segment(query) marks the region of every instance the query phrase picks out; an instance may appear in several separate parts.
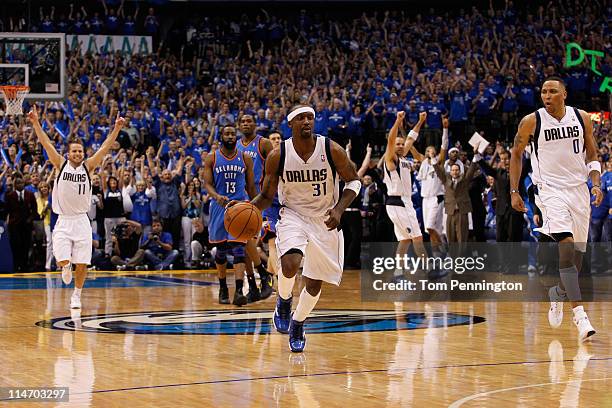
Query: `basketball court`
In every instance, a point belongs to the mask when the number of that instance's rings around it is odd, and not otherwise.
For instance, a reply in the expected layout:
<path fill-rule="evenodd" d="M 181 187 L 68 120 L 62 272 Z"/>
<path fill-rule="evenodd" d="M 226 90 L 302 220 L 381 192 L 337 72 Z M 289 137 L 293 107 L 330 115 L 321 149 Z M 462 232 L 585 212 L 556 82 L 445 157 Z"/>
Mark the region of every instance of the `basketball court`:
<path fill-rule="evenodd" d="M 361 303 L 359 271 L 346 271 L 340 288 L 327 285 L 307 327 L 307 347 L 302 355 L 289 352 L 287 335 L 277 333 L 270 323 L 275 297 L 241 308 L 216 304 L 218 286 L 215 273 L 193 272 L 172 273 L 134 272 L 124 273 L 90 272 L 83 293 L 83 307 L 80 317 L 68 308 L 71 290 L 61 282 L 60 273 L 0 275 L 0 332 L 3 352 L 0 361 L 3 387 L 69 387 L 70 401 L 53 405 L 81 407 L 140 406 L 224 406 L 341 407 L 349 401 L 352 407 L 389 406 L 513 407 L 520 406 L 579 406 L 602 407 L 612 405 L 612 362 L 609 315 L 612 305 L 605 302 L 586 304 L 590 319 L 599 332 L 591 340 L 579 346 L 568 308 L 562 328 L 550 329 L 547 319 L 548 303 L 499 302 L 495 303 Z M 41 406 L 37 403 L 20 403 L 19 406 Z"/>

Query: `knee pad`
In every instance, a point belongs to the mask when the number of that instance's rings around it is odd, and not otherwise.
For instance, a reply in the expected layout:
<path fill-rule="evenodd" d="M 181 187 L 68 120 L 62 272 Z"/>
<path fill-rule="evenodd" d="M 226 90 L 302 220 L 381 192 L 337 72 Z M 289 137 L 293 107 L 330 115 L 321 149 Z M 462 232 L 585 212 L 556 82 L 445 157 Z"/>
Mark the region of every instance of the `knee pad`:
<path fill-rule="evenodd" d="M 216 248 L 216 252 L 214 256 L 215 263 L 218 264 L 225 264 L 227 261 L 227 255 L 228 247 L 226 243 L 220 243 Z"/>
<path fill-rule="evenodd" d="M 232 249 L 232 253 L 234 257 L 234 264 L 243 263 L 245 263 L 245 245 L 243 244 L 233 244 Z"/>

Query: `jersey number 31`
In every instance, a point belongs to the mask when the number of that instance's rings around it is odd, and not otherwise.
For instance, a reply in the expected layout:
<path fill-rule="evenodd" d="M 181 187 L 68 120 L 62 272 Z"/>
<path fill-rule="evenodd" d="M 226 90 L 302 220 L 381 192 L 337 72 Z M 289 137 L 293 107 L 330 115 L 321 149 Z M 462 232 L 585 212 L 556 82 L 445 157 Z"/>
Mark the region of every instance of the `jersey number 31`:
<path fill-rule="evenodd" d="M 326 183 L 321 183 L 323 184 L 317 183 L 313 183 L 312 185 L 314 189 L 313 196 L 314 197 L 321 196 L 321 186 L 322 186 L 323 193 L 322 194 L 325 195 L 326 195 Z"/>

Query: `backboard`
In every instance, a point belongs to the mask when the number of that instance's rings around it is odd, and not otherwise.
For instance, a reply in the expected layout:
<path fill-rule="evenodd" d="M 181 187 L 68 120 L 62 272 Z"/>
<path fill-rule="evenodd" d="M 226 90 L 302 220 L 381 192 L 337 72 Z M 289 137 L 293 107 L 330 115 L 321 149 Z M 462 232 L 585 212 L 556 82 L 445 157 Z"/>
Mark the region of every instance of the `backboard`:
<path fill-rule="evenodd" d="M 0 85 L 15 84 L 21 84 L 30 86 L 30 92 L 25 99 L 48 100 L 64 99 L 66 93 L 66 73 L 65 34 L 61 33 L 24 33 L 2 32 L 0 36 Z"/>

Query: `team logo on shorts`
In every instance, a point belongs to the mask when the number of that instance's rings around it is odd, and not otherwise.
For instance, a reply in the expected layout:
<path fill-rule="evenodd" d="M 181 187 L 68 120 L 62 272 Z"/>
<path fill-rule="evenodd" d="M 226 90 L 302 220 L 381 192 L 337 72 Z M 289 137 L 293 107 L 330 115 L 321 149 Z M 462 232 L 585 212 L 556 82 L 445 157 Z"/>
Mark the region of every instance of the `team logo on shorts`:
<path fill-rule="evenodd" d="M 271 320 L 273 312 L 253 310 L 249 311 L 237 310 L 202 310 L 200 311 L 164 311 L 132 313 L 125 313 L 85 316 L 78 318 L 65 317 L 36 322 L 36 325 L 51 329 L 107 333 L 222 335 L 246 335 L 276 333 Z M 475 324 L 486 321 L 483 317 L 449 313 L 418 313 L 370 310 L 329 310 L 315 310 L 308 319 L 307 328 L 308 333 L 330 333 L 407 330 Z"/>

